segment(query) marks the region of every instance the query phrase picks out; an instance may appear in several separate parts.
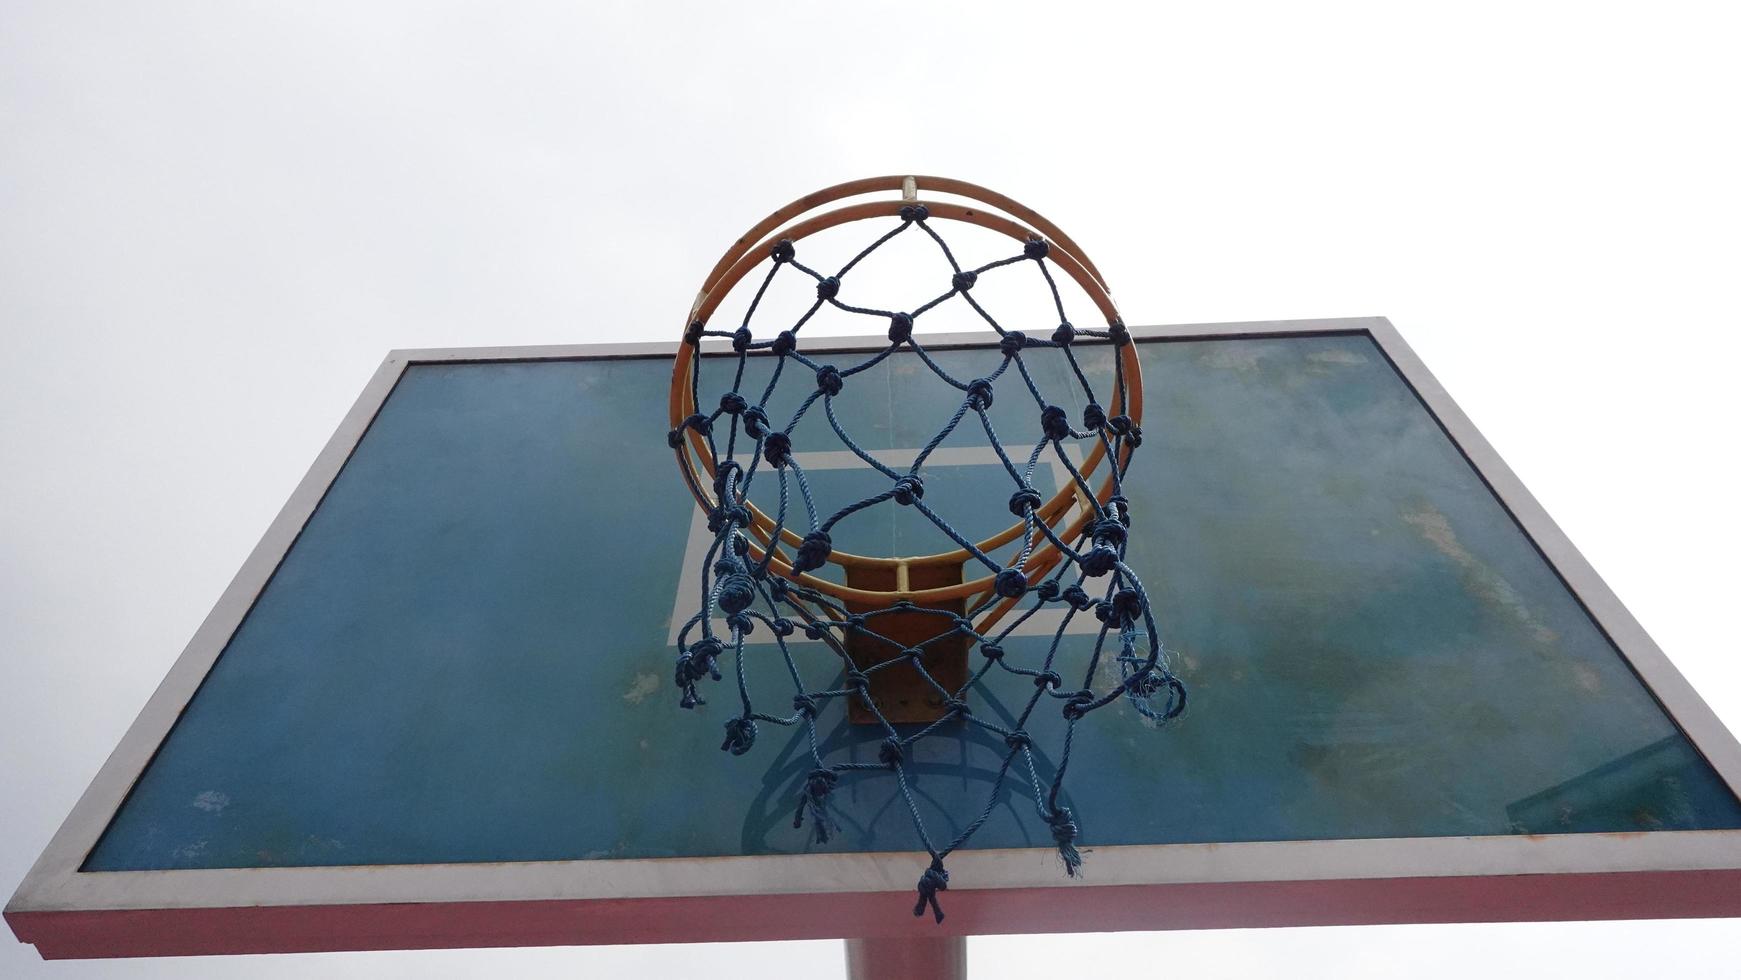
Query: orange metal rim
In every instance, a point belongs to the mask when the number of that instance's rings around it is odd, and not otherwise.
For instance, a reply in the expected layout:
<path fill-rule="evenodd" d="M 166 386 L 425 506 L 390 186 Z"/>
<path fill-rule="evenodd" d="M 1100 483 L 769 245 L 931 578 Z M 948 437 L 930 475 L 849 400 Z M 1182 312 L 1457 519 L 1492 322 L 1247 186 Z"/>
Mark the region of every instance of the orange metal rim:
<path fill-rule="evenodd" d="M 766 259 L 772 247 L 783 239 L 795 242 L 826 229 L 855 221 L 898 215 L 904 206 L 923 204 L 932 217 L 975 224 L 1024 242 L 1037 237 L 1049 243 L 1048 257 L 1087 293 L 1110 324 L 1118 320 L 1118 312 L 1096 269 L 1063 233 L 1029 208 L 979 186 L 941 178 L 881 177 L 835 185 L 777 210 L 735 242 L 714 267 L 695 302 L 687 323 L 706 322 L 735 284 Z M 953 585 L 922 590 L 867 591 L 794 571 L 773 542 L 774 520 L 748 500 L 752 557 L 759 562 L 773 549 L 772 568 L 784 578 L 847 602 L 882 603 L 903 599 L 923 603 L 970 599 L 991 593 L 992 574 Z M 677 450 L 678 461 L 700 506 L 710 510 L 719 504 L 707 490 L 717 472 L 704 435 L 691 429 Z M 916 186 L 982 201 L 1025 220 L 1027 225 L 981 207 L 953 202 L 921 200 L 911 193 L 899 200 L 859 202 L 806 218 L 773 232 L 781 223 L 843 198 L 896 187 L 912 191 Z M 1094 514 L 1073 482 L 1035 510 L 1035 518 L 1055 527 L 1075 505 L 1081 510 L 1057 535 L 1064 541 L 1074 540 Z M 690 385 L 699 347 L 681 343 L 674 365 L 669 410 L 673 429 L 698 411 Z M 976 560 L 965 548 L 931 555 L 908 557 L 870 557 L 835 550 L 828 558 L 832 564 L 889 567 L 961 564 Z M 1127 406 L 1121 391 L 1114 390 L 1110 414 L 1125 414 L 1140 425 L 1142 406 L 1141 370 L 1133 341 L 1118 347 L 1129 395 Z M 1023 569 L 1031 582 L 1049 572 L 1063 556 L 1050 542 L 1041 543 Z M 1026 521 L 1020 521 L 975 545 L 982 554 L 1001 547 L 1026 533 Z M 1104 443 L 1097 441 L 1078 471 L 1089 482 L 1106 456 Z M 1108 475 L 1093 494 L 1102 506 L 1112 497 L 1113 481 Z M 796 548 L 802 538 L 789 527 L 781 528 L 780 543 Z M 987 619 L 998 617 L 1016 601 L 1006 599 Z"/>

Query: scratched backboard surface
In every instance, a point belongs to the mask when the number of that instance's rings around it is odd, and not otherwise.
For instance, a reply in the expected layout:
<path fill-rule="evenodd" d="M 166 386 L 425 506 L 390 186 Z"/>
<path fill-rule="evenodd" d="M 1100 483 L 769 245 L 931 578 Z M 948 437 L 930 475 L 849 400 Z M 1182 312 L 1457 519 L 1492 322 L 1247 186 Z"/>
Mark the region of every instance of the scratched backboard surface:
<path fill-rule="evenodd" d="M 790 818 L 808 761 L 796 731 L 767 727 L 748 756 L 718 751 L 731 696 L 721 687 L 701 712 L 680 711 L 671 678 L 673 616 L 691 609 L 693 550 L 706 540 L 664 440 L 668 359 L 636 358 L 411 365 L 283 563 L 89 857 L 86 870 L 394 864 L 764 854 L 816 848 Z M 1157 732 L 1122 704 L 1080 729 L 1070 801 L 1087 845 L 1741 828 L 1741 806 L 1675 726 L 1367 336 L 1328 335 L 1145 341 L 1146 437 L 1128 492 L 1134 516 L 1131 561 L 1148 587 L 1192 704 L 1179 724 Z M 853 380 L 837 405 L 844 425 L 889 460 L 910 454 L 954 396 L 899 355 Z M 927 469 L 927 500 L 973 535 L 1006 523 L 1010 479 L 986 457 L 984 433 L 963 427 Z M 941 832 L 976 812 L 1003 747 L 970 728 L 961 739 L 925 739 L 916 782 L 926 819 Z M 847 780 L 834 796 L 842 828 L 828 850 L 914 850 L 916 840 L 888 780 Z M 839 547 L 871 553 L 944 550 L 895 508 L 840 528 Z M 846 498 L 865 480 L 817 425 L 814 443 L 794 440 L 822 498 Z M 1043 846 L 1025 789 L 1015 784 L 972 846 Z M 833 719 L 829 749 L 874 760 L 878 738 Z M 1032 429 L 1033 402 L 999 391 L 998 426 Z M 987 352 L 941 351 L 938 361 L 958 378 L 984 374 Z M 982 711 L 1010 707 L 1023 692 L 994 685 L 975 694 Z M 1011 658 L 1038 655 L 1039 631 L 1006 644 Z M 1046 716 L 1030 725 L 1040 746 L 1057 743 Z M 828 653 L 811 647 L 811 670 L 828 670 Z M 1054 488 L 1055 468 L 1041 466 L 1036 485 Z M 1104 382 L 1109 358 L 1087 365 Z"/>

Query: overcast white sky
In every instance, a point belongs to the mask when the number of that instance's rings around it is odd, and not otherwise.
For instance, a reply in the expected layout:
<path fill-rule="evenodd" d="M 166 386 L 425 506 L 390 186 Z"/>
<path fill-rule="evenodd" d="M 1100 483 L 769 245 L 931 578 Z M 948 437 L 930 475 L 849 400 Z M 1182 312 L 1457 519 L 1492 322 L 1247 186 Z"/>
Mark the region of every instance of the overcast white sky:
<path fill-rule="evenodd" d="M 1727 4 L 1044 4 L 416 4 L 90 3 L 3 1 L 0 8 L 0 890 L 8 895 L 204 616 L 388 348 L 674 338 L 697 282 L 723 246 L 778 202 L 844 178 L 910 170 L 959 176 L 1010 192 L 1054 218 L 1091 250 L 1133 324 L 1386 314 L 1731 729 L 1741 724 L 1736 632 L 1736 371 L 1741 214 L 1737 24 Z M 977 976 L 1054 975 L 1069 965 L 1217 976 L 1734 976 L 1741 924 L 1686 922 L 1291 930 L 974 941 Z M 0 936 L 0 974 L 8 977 L 451 976 L 618 974 L 839 975 L 836 944 L 371 954 L 56 965 Z"/>

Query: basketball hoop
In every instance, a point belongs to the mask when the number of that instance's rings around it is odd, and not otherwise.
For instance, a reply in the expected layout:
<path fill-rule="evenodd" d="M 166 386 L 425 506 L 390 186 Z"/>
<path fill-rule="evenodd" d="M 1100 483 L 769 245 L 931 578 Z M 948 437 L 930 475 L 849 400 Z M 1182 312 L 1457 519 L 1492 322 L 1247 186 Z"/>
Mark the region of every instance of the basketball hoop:
<path fill-rule="evenodd" d="M 1172 719 L 1184 708 L 1184 686 L 1168 671 L 1145 590 L 1124 560 L 1129 514 L 1121 486 L 1141 439 L 1142 375 L 1136 348 L 1098 271 L 1067 236 L 1035 212 L 986 188 L 946 178 L 891 176 L 841 184 L 807 196 L 773 213 L 735 242 L 709 274 L 695 300 L 671 378 L 668 443 L 715 539 L 704 560 L 700 609 L 680 631 L 676 678 L 686 709 L 703 704 L 699 684 L 722 677 L 718 666 L 730 650 L 742 710 L 726 723 L 725 750 L 749 752 L 760 722 L 809 727 L 816 766 L 805 782 L 794 827 L 808 814 L 819 842 L 828 840 L 827 795 L 844 773 L 894 771 L 933 863 L 920 880 L 918 915 L 928 906 L 941 921 L 936 892 L 948 887 L 942 859 L 970 836 L 990 810 L 944 847 L 929 839 L 907 786 L 904 764 L 912 745 L 954 719 L 996 732 L 1009 747 L 998 784 L 1021 757 L 1032 777 L 1036 808 L 1052 829 L 1069 874 L 1077 872 L 1076 827 L 1060 796 L 1069 754 L 1068 734 L 1049 789 L 1042 787 L 1024 722 L 1047 697 L 1060 701 L 1068 730 L 1084 715 L 1124 698 L 1155 722 Z M 854 375 L 908 352 L 959 393 L 959 408 L 903 472 L 878 460 L 836 421 L 832 406 Z M 982 424 L 999 461 L 1012 478 L 1011 526 L 972 541 L 923 501 L 926 458 L 971 414 Z M 935 242 L 950 269 L 947 291 L 912 309 L 878 309 L 841 300 L 842 283 L 861 260 L 901 234 L 923 234 Z M 859 461 L 888 478 L 886 489 L 822 515 L 795 452 L 801 423 L 814 409 Z M 990 325 L 986 347 L 1002 354 L 1001 366 L 982 378 L 958 380 L 937 364 L 913 329 L 923 314 L 958 297 Z M 929 555 L 859 555 L 835 547 L 830 533 L 838 522 L 882 506 L 913 508 L 951 539 L 958 547 Z M 1005 328 L 971 296 L 980 276 L 1023 264 L 1039 269 L 1055 304 L 1056 326 L 1045 340 Z M 855 365 L 824 364 L 804 354 L 800 331 L 825 307 L 882 321 L 889 342 Z M 751 700 L 743 637 L 761 627 L 773 632 L 796 691 L 790 716 L 757 711 Z M 815 717 L 835 697 L 846 700 L 853 722 L 878 725 L 887 733 L 878 763 L 830 762 L 816 749 Z M 988 415 L 1000 379 L 1020 377 L 1037 405 L 1041 436 L 1022 462 L 1003 445 Z M 799 243 L 827 229 L 879 218 L 898 222 L 832 275 L 800 260 Z M 794 325 L 758 338 L 751 325 L 770 283 L 788 267 L 814 281 L 816 300 Z M 1065 609 L 1045 658 L 1026 666 L 1005 660 L 999 622 L 1029 601 L 1015 626 L 1049 603 Z M 968 694 L 995 669 L 1032 680 L 1034 692 L 1013 728 L 974 716 Z M 1020 242 L 1019 254 L 965 269 L 932 222 L 972 224 Z M 1079 427 L 1039 389 L 1022 358 L 1044 352 L 1064 358 L 1085 399 Z M 1101 621 L 1080 688 L 1067 688 L 1056 667 L 1068 622 L 1086 613 Z M 833 650 L 844 679 L 830 687 L 807 687 L 788 639 L 799 630 Z M 769 267 L 740 326 L 728 331 L 708 327 L 726 294 L 763 264 Z M 1103 330 L 1073 326 L 1050 266 L 1056 266 L 1087 295 L 1105 321 Z M 783 378 L 795 384 L 805 368 L 814 374 L 814 388 L 782 427 L 769 417 L 768 403 Z M 1104 408 L 1074 351 L 1111 345 L 1113 383 Z M 721 359 L 736 366 L 730 388 L 703 396 L 702 344 L 717 337 Z M 1069 476 L 1048 499 L 1033 486 L 1034 468 L 1049 451 Z M 751 358 L 774 358 L 772 378 L 760 394 L 740 391 Z M 769 470 L 781 489 L 774 514 L 749 500 L 749 487 Z M 1120 683 L 1096 690 L 1094 672 L 1114 639 Z M 845 200 L 890 189 L 900 197 L 841 204 Z M 968 647 L 978 647 L 985 664 L 969 670 Z M 843 582 L 816 573 L 826 564 L 842 569 Z M 800 508 L 810 527 L 804 534 L 792 525 Z M 1079 464 L 1064 446 L 1088 447 Z M 922 199 L 921 190 L 966 200 Z M 904 735 L 896 724 L 924 725 Z"/>

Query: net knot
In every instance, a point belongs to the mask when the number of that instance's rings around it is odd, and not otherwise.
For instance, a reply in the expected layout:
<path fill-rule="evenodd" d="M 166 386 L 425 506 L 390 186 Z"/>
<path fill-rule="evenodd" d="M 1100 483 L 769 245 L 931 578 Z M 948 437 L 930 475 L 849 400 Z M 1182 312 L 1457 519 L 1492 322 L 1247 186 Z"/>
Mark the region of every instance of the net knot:
<path fill-rule="evenodd" d="M 1009 501 L 1009 509 L 1016 517 L 1024 517 L 1030 509 L 1038 508 L 1043 502 L 1044 498 L 1036 489 L 1030 486 L 1024 486 L 1013 494 Z"/>
<path fill-rule="evenodd" d="M 818 713 L 818 705 L 814 698 L 806 694 L 801 693 L 794 696 L 792 701 L 795 712 L 807 719 L 814 719 Z"/>
<path fill-rule="evenodd" d="M 792 563 L 793 569 L 798 572 L 804 572 L 820 568 L 827 560 L 832 550 L 832 539 L 826 531 L 815 530 L 805 536 Z"/>
<path fill-rule="evenodd" d="M 1106 424 L 1107 420 L 1104 410 L 1100 405 L 1091 402 L 1083 409 L 1083 424 L 1085 429 L 1089 431 L 1098 431 Z"/>
<path fill-rule="evenodd" d="M 809 771 L 800 794 L 799 803 L 793 822 L 793 829 L 801 828 L 806 810 L 810 811 L 814 837 L 817 843 L 828 843 L 830 824 L 826 807 L 827 798 L 838 780 L 838 775 L 832 769 L 816 768 Z"/>
<path fill-rule="evenodd" d="M 1117 566 L 1118 556 L 1117 551 L 1105 546 L 1096 546 L 1082 557 L 1079 564 L 1084 574 L 1090 577 L 1101 577 L 1112 571 Z"/>
<path fill-rule="evenodd" d="M 1006 734 L 1004 740 L 1007 746 L 1013 750 L 1018 750 L 1030 748 L 1032 744 L 1031 736 L 1024 730 L 1019 729 Z"/>
<path fill-rule="evenodd" d="M 782 638 L 788 637 L 792 635 L 796 632 L 795 624 L 789 619 L 782 617 L 773 619 L 770 623 L 771 628 L 775 635 Z"/>
<path fill-rule="evenodd" d="M 718 589 L 718 601 L 721 608 L 729 615 L 735 615 L 744 611 L 755 601 L 755 590 L 753 580 L 747 575 L 740 572 L 727 577 L 720 582 Z"/>
<path fill-rule="evenodd" d="M 1005 652 L 1002 647 L 994 643 L 985 642 L 980 644 L 980 652 L 987 660 L 999 660 L 1003 657 Z"/>
<path fill-rule="evenodd" d="M 736 478 L 742 476 L 742 467 L 734 460 L 727 459 L 719 462 L 713 482 L 713 488 L 717 498 L 723 502 L 727 501 L 732 495 Z"/>
<path fill-rule="evenodd" d="M 990 408 L 994 399 L 994 391 L 993 384 L 989 379 L 979 378 L 970 382 L 966 388 L 967 400 L 969 407 L 977 411 L 983 411 Z"/>
<path fill-rule="evenodd" d="M 729 719 L 724 726 L 726 734 L 721 746 L 722 751 L 727 751 L 737 756 L 745 755 L 752 747 L 758 731 L 753 719 L 747 717 Z"/>
<path fill-rule="evenodd" d="M 716 639 L 708 637 L 697 642 L 676 659 L 674 674 L 675 683 L 682 693 L 680 705 L 687 710 L 706 703 L 698 694 L 696 684 L 710 675 L 715 681 L 720 679 L 715 660 L 722 648 Z"/>
<path fill-rule="evenodd" d="M 770 248 L 770 258 L 777 264 L 791 261 L 795 256 L 795 245 L 790 239 L 781 239 Z"/>
<path fill-rule="evenodd" d="M 841 283 L 837 277 L 828 275 L 817 282 L 816 294 L 819 299 L 825 301 L 834 299 L 838 295 Z"/>
<path fill-rule="evenodd" d="M 686 418 L 682 424 L 676 429 L 672 430 L 668 436 L 668 444 L 673 448 L 679 448 L 682 443 L 684 430 L 692 429 L 705 436 L 711 434 L 711 422 L 705 415 L 693 414 Z"/>
<path fill-rule="evenodd" d="M 1006 356 L 1013 356 L 1019 353 L 1027 344 L 1027 337 L 1022 331 L 1010 331 L 1002 336 L 999 342 L 999 350 Z"/>
<path fill-rule="evenodd" d="M 1034 681 L 1035 687 L 1056 689 L 1062 686 L 1062 677 L 1054 671 L 1039 671 L 1035 676 Z"/>
<path fill-rule="evenodd" d="M 1142 436 L 1140 427 L 1136 425 L 1128 415 L 1119 415 L 1110 419 L 1108 425 L 1115 435 L 1123 437 L 1132 448 L 1140 447 Z"/>
<path fill-rule="evenodd" d="M 720 410 L 726 414 L 735 416 L 740 415 L 748 408 L 748 402 L 740 393 L 733 391 L 722 395 L 720 401 Z"/>
<path fill-rule="evenodd" d="M 928 208 L 923 204 L 903 206 L 899 211 L 899 217 L 904 222 L 924 221 L 929 215 Z"/>
<path fill-rule="evenodd" d="M 1028 239 L 1024 245 L 1023 252 L 1025 259 L 1040 260 L 1046 258 L 1049 252 L 1049 245 L 1043 238 L 1033 237 Z"/>
<path fill-rule="evenodd" d="M 753 337 L 750 330 L 746 327 L 741 327 L 732 334 L 732 347 L 735 352 L 742 353 L 749 349 L 753 341 Z"/>
<path fill-rule="evenodd" d="M 1068 346 L 1076 338 L 1076 331 L 1072 323 L 1064 320 L 1055 330 L 1051 336 L 1052 341 L 1062 346 Z"/>
<path fill-rule="evenodd" d="M 1115 593 L 1110 601 L 1103 604 L 1099 612 L 1101 620 L 1122 628 L 1134 625 L 1141 621 L 1146 605 L 1140 594 L 1133 590 L 1126 589 Z"/>
<path fill-rule="evenodd" d="M 689 652 L 695 671 L 699 672 L 695 679 L 700 680 L 700 673 L 704 673 L 716 681 L 722 679 L 717 667 L 717 657 L 723 653 L 723 645 L 718 639 L 710 636 L 702 638 L 692 645 Z"/>
<path fill-rule="evenodd" d="M 1084 610 L 1094 604 L 1094 600 L 1090 598 L 1086 591 L 1078 585 L 1072 585 L 1064 589 L 1061 595 L 1062 600 L 1069 604 L 1072 608 L 1078 611 Z"/>
<path fill-rule="evenodd" d="M 840 394 L 844 385 L 844 379 L 836 367 L 832 365 L 823 365 L 816 370 L 816 386 L 826 395 L 833 396 Z"/>
<path fill-rule="evenodd" d="M 674 665 L 674 676 L 675 684 L 682 693 L 680 704 L 681 708 L 690 709 L 704 702 L 697 693 L 695 684 L 705 673 L 698 673 L 692 656 L 686 652 L 677 658 Z"/>
<path fill-rule="evenodd" d="M 804 633 L 807 638 L 811 640 L 822 640 L 827 634 L 827 628 L 820 623 L 813 622 L 805 625 L 804 629 Z"/>
<path fill-rule="evenodd" d="M 767 435 L 763 443 L 763 455 L 769 464 L 777 468 L 783 468 L 790 460 L 791 443 L 789 435 L 782 431 L 774 431 Z"/>
<path fill-rule="evenodd" d="M 1130 517 L 1127 498 L 1116 494 L 1107 500 L 1107 508 L 1117 520 L 1127 528 L 1130 526 Z"/>
<path fill-rule="evenodd" d="M 1077 720 L 1086 714 L 1095 699 L 1091 690 L 1081 689 L 1070 695 L 1062 709 L 1062 716 L 1068 720 Z"/>
<path fill-rule="evenodd" d="M 1091 534 L 1096 543 L 1116 548 L 1122 546 L 1127 538 L 1128 530 L 1124 524 L 1115 518 L 1109 517 L 1097 521 L 1093 524 Z"/>
<path fill-rule="evenodd" d="M 946 699 L 944 703 L 945 712 L 951 714 L 956 714 L 965 716 L 973 714 L 971 704 L 966 701 L 952 697 Z"/>
<path fill-rule="evenodd" d="M 914 324 L 913 318 L 909 313 L 901 312 L 893 314 L 890 318 L 890 325 L 888 329 L 888 339 L 894 344 L 900 344 L 910 340 Z"/>
<path fill-rule="evenodd" d="M 889 737 L 882 742 L 879 748 L 879 760 L 883 765 L 892 769 L 898 767 L 904 760 L 904 748 L 896 737 Z"/>
<path fill-rule="evenodd" d="M 1108 336 L 1114 345 L 1122 347 L 1130 342 L 1131 336 L 1126 326 L 1121 320 L 1115 319 L 1109 323 Z"/>
<path fill-rule="evenodd" d="M 748 636 L 754 632 L 754 620 L 747 614 L 741 612 L 727 616 L 727 626 L 741 636 Z"/>
<path fill-rule="evenodd" d="M 923 497 L 924 493 L 924 485 L 922 479 L 915 474 L 909 474 L 895 481 L 893 488 L 893 498 L 899 505 L 911 505 L 914 501 Z"/>
<path fill-rule="evenodd" d="M 1078 829 L 1068 808 L 1058 807 L 1048 819 L 1055 842 L 1068 874 L 1073 877 L 1077 875 L 1081 865 L 1081 856 L 1074 845 L 1078 834 Z"/>
<path fill-rule="evenodd" d="M 963 270 L 954 274 L 952 278 L 952 285 L 955 291 L 962 292 L 969 292 L 977 282 L 977 272 Z"/>
<path fill-rule="evenodd" d="M 928 905 L 933 913 L 937 923 L 942 923 L 944 915 L 937 898 L 937 893 L 948 889 L 949 876 L 942 863 L 941 857 L 933 857 L 930 866 L 922 875 L 917 885 L 918 900 L 913 913 L 915 917 L 922 916 Z"/>
<path fill-rule="evenodd" d="M 771 350 L 774 354 L 782 356 L 792 353 L 796 348 L 796 335 L 788 329 L 777 334 L 771 345 Z"/>
<path fill-rule="evenodd" d="M 1024 594 L 1027 589 L 1027 578 L 1019 569 L 1007 568 L 999 572 L 994 580 L 994 591 L 1002 598 L 1015 598 Z"/>
<path fill-rule="evenodd" d="M 1041 427 L 1047 439 L 1056 442 L 1069 438 L 1071 434 L 1067 416 L 1064 409 L 1056 405 L 1047 405 L 1041 412 Z"/>
<path fill-rule="evenodd" d="M 705 323 L 699 320 L 695 320 L 690 322 L 685 331 L 683 339 L 685 343 L 694 346 L 698 346 L 705 329 Z"/>
<path fill-rule="evenodd" d="M 745 431 L 751 438 L 760 438 L 766 433 L 769 420 L 764 409 L 759 406 L 749 406 L 741 412 Z"/>
<path fill-rule="evenodd" d="M 1061 593 L 1061 585 L 1054 579 L 1046 579 L 1036 589 L 1036 593 L 1042 601 L 1049 602 L 1057 600 Z"/>
<path fill-rule="evenodd" d="M 729 526 L 743 527 L 748 525 L 750 519 L 748 510 L 743 507 L 734 505 L 717 507 L 709 511 L 708 530 L 714 534 L 718 534 Z"/>

